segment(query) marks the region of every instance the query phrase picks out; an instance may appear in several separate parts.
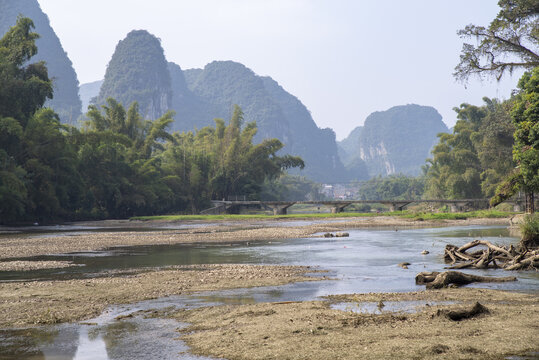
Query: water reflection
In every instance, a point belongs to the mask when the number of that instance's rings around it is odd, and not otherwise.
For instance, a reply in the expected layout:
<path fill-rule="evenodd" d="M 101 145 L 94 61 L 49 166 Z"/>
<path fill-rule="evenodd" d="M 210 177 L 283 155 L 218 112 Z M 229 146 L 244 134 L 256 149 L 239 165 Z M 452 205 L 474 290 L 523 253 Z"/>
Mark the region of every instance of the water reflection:
<path fill-rule="evenodd" d="M 80 328 L 78 347 L 73 359 L 78 360 L 109 359 L 107 347 L 103 338 L 99 335 L 89 336 L 87 328 L 85 326 Z"/>
<path fill-rule="evenodd" d="M 183 354 L 179 358 L 187 360 L 216 360 L 212 358 L 195 356 L 188 353 L 188 348 L 182 341 L 176 340 L 178 336 L 177 330 L 185 325 L 174 320 L 147 317 L 143 315 L 151 308 L 167 308 L 172 303 L 177 304 L 175 308 L 184 306 L 189 307 L 194 303 L 193 299 L 184 299 L 177 297 L 173 299 L 141 302 L 137 304 L 113 307 L 99 317 L 80 324 L 66 324 L 54 326 L 20 330 L 0 330 L 0 359 L 6 360 L 25 359 L 62 360 L 109 360 L 146 359 L 150 360 L 178 358 L 178 354 Z M 126 313 L 133 315 L 125 317 Z"/>

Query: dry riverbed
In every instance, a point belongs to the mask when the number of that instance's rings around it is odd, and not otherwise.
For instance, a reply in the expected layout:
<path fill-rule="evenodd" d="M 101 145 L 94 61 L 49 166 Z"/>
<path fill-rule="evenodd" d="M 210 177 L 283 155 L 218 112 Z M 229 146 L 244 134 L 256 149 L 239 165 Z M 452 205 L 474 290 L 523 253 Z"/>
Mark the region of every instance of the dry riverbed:
<path fill-rule="evenodd" d="M 110 276 L 88 279 L 0 283 L 0 328 L 57 323 L 88 319 L 100 314 L 108 305 L 127 303 L 178 294 L 185 294 L 202 291 L 259 286 L 274 286 L 294 282 L 319 280 L 323 277 L 314 277 L 304 275 L 317 271 L 308 267 L 294 266 L 223 265 L 190 265 L 192 266 L 171 267 L 161 270 L 149 269 L 145 272 L 134 272 L 130 274 L 110 274 Z"/>
<path fill-rule="evenodd" d="M 237 306 L 225 305 L 177 312 L 173 317 L 192 324 L 181 331 L 183 339 L 195 354 L 213 356 L 220 358 L 253 360 L 260 359 L 430 359 L 503 359 L 507 356 L 533 354 L 539 352 L 539 298 L 535 295 L 479 289 L 465 288 L 394 294 L 365 294 L 330 297 L 328 301 L 316 301 L 292 303 L 265 303 Z M 357 313 L 332 309 L 331 302 L 349 302 L 351 308 L 364 302 L 413 301 L 426 300 L 433 305 L 422 307 L 416 313 L 395 313 L 382 310 L 381 314 Z M 444 316 L 445 311 L 471 308 L 476 301 L 487 307 L 489 313 L 465 320 L 453 321 Z M 435 305 L 441 301 L 449 303 L 444 305 Z"/>
<path fill-rule="evenodd" d="M 158 315 L 169 316 L 192 324 L 180 334 L 195 353 L 229 359 L 380 359 L 393 358 L 414 359 L 433 358 L 456 359 L 502 359 L 507 356 L 538 352 L 537 337 L 539 333 L 539 301 L 537 295 L 467 288 L 394 294 L 367 294 L 332 296 L 322 301 L 270 303 L 218 306 Z M 95 278 L 46 281 L 19 281 L 0 283 L 0 328 L 16 327 L 86 320 L 103 312 L 107 306 L 179 294 L 188 294 L 200 291 L 279 285 L 301 281 L 316 281 L 324 278 L 307 275 L 320 270 L 298 266 L 224 265 L 189 265 L 105 273 Z M 68 262 L 34 261 L 23 258 L 39 255 L 101 250 L 118 246 L 173 244 L 251 242 L 262 240 L 301 238 L 323 233 L 358 228 L 400 228 L 487 224 L 509 225 L 509 219 L 484 219 L 425 221 L 388 217 L 346 218 L 307 225 L 278 226 L 278 220 L 214 223 L 208 226 L 175 230 L 140 231 L 139 227 L 151 227 L 154 222 L 107 222 L 107 226 L 127 227 L 126 231 L 95 232 L 43 237 L 16 235 L 5 235 L 0 238 L 0 271 L 22 271 L 73 265 Z M 476 300 L 488 308 L 490 313 L 456 323 L 443 315 L 445 310 L 472 306 Z M 384 309 L 384 302 L 421 301 L 431 303 L 413 313 L 393 313 Z M 366 302 L 382 303 L 380 314 L 360 313 L 333 309 L 332 304 L 341 302 L 349 303 L 352 309 Z"/>

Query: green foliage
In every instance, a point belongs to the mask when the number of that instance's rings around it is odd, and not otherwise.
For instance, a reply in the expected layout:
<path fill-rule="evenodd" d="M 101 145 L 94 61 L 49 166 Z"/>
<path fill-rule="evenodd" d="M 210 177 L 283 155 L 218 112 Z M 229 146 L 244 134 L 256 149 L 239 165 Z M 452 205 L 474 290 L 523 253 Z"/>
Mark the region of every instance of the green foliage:
<path fill-rule="evenodd" d="M 261 200 L 286 201 L 295 200 L 299 201 L 304 200 L 322 200 L 323 196 L 320 192 L 320 185 L 304 177 L 285 174 L 273 180 L 265 180 L 260 196 Z"/>
<path fill-rule="evenodd" d="M 218 220 L 251 219 L 301 219 L 324 218 L 368 217 L 389 216 L 387 215 L 426 220 L 459 220 L 471 218 L 505 218 L 510 216 L 514 213 L 509 213 L 487 210 L 477 211 L 461 213 L 421 213 L 399 212 L 389 213 L 385 212 L 381 213 L 366 213 L 346 212 L 334 214 L 332 213 L 309 213 L 281 215 L 277 216 L 265 214 L 231 215 L 227 214 L 217 215 L 171 215 L 149 216 L 140 216 L 130 218 L 134 220 L 148 221 L 157 220 L 178 221 L 201 220 L 207 220 L 205 221 Z"/>
<path fill-rule="evenodd" d="M 481 77 L 485 75 L 494 77 L 499 80 L 506 72 L 510 74 L 517 69 L 528 69 L 539 66 L 539 3 L 535 0 L 501 0 L 497 3 L 501 9 L 497 16 L 488 27 L 469 25 L 457 33 L 463 38 L 473 38 L 478 42 L 477 46 L 464 43 L 459 63 L 456 67 L 454 75 L 457 79 L 465 80 L 474 75 Z"/>
<path fill-rule="evenodd" d="M 422 198 L 425 185 L 425 177 L 410 177 L 400 174 L 398 175 L 391 175 L 387 177 L 378 176 L 359 183 L 358 199 L 363 200 L 395 200 L 418 199 Z"/>
<path fill-rule="evenodd" d="M 31 31 L 34 26 L 31 19 L 19 17 L 16 25 L 9 30 L 0 41 L 0 84 L 0 117 L 11 117 L 17 119 L 23 128 L 30 116 L 43 105 L 47 98 L 52 98 L 52 84 L 48 77 L 47 70 L 44 63 L 27 64 L 30 58 L 37 53 L 37 48 L 34 44 L 39 35 Z"/>
<path fill-rule="evenodd" d="M 517 171 L 507 179 L 505 184 L 499 188 L 494 202 L 502 201 L 521 189 L 526 193 L 527 199 L 527 207 L 526 211 L 532 213 L 535 211 L 534 200 L 534 193 L 539 192 L 539 67 L 536 67 L 533 71 L 525 73 L 520 80 L 518 85 L 519 91 L 514 100 L 514 105 L 511 113 L 514 125 L 516 129 L 514 135 L 513 158 L 517 165 Z"/>
<path fill-rule="evenodd" d="M 519 171 L 514 171 L 503 181 L 497 186 L 495 194 L 490 200 L 490 205 L 494 207 L 500 204 L 504 201 L 509 199 L 517 193 L 521 187 L 522 181 L 522 177 Z"/>
<path fill-rule="evenodd" d="M 179 193 L 179 197 L 183 203 L 187 203 L 190 209 L 194 212 L 209 204 L 210 199 L 225 199 L 235 195 L 245 196 L 249 199 L 258 199 L 262 190 L 262 184 L 280 176 L 284 170 L 294 167 L 303 167 L 303 162 L 300 158 L 287 155 L 277 157 L 276 153 L 284 146 L 278 139 L 267 139 L 258 144 L 253 145 L 253 138 L 257 131 L 256 123 L 248 123 L 244 125 L 243 114 L 239 106 L 235 106 L 233 114 L 228 125 L 221 119 L 215 119 L 216 127 L 206 127 L 194 133 L 174 133 L 175 144 L 168 144 L 160 157 L 165 171 L 177 181 L 188 185 Z"/>
<path fill-rule="evenodd" d="M 522 177 L 524 188 L 529 191 L 539 191 L 539 66 L 532 71 L 524 74 L 520 81 L 518 86 L 520 90 L 515 99 L 515 104 L 511 113 L 513 118 L 516 129 L 514 136 L 515 142 L 513 150 L 514 159 L 518 164 Z"/>
<path fill-rule="evenodd" d="M 174 126 L 176 130 L 186 131 L 211 125 L 213 117 L 229 118 L 236 103 L 243 109 L 246 122 L 256 121 L 258 130 L 253 139 L 253 143 L 260 143 L 266 139 L 275 138 L 286 144 L 278 154 L 296 154 L 304 160 L 306 167 L 301 171 L 299 167 L 288 170 L 292 174 L 306 176 L 318 182 L 342 181 L 367 178 L 367 174 L 360 169 L 347 171 L 338 157 L 334 132 L 330 129 L 319 129 L 307 108 L 295 97 L 287 92 L 274 79 L 259 76 L 243 65 L 232 61 L 216 61 L 206 65 L 203 69 L 182 70 L 175 64 L 169 63 L 173 92 L 173 107 L 177 112 L 177 120 Z"/>
<path fill-rule="evenodd" d="M 478 211 L 460 213 L 407 213 L 402 216 L 408 218 L 412 218 L 416 220 L 463 220 L 471 218 L 506 218 L 514 214 L 495 210 L 480 210 Z"/>
<path fill-rule="evenodd" d="M 142 214 L 153 214 L 171 211 L 198 211 L 213 198 L 227 197 L 231 194 L 241 194 L 257 199 L 264 181 L 277 178 L 286 169 L 305 166 L 300 158 L 288 155 L 280 156 L 276 155 L 283 145 L 278 139 L 267 139 L 256 145 L 252 141 L 257 129 L 255 122 L 244 124 L 242 110 L 236 106 L 228 126 L 221 120 L 216 120 L 216 128 L 207 127 L 193 133 L 172 134 L 167 131 L 173 120 L 174 113 L 168 112 L 154 120 L 147 120 L 140 113 L 138 103 L 134 102 L 126 111 L 121 103 L 109 97 L 104 106 L 91 105 L 86 116 L 87 120 L 82 129 L 61 124 L 59 117 L 51 108 L 42 108 L 46 98 L 52 96 L 52 88 L 44 63 L 30 63 L 30 59 L 37 51 L 31 20 L 20 17 L 15 25 L 0 41 L 0 161 L 0 223 L 110 217 L 119 218 Z"/>
<path fill-rule="evenodd" d="M 536 213 L 525 216 L 523 223 L 520 226 L 521 234 L 523 243 L 534 246 L 539 246 L 539 214 Z"/>
<path fill-rule="evenodd" d="M 429 197 L 438 198 L 473 198 L 490 197 L 494 195 L 496 189 L 513 169 L 513 164 L 511 155 L 513 126 L 509 114 L 511 103 L 484 98 L 485 105 L 480 107 L 463 103 L 459 108 L 455 108 L 458 120 L 452 134 L 439 134 L 439 142 L 432 151 L 433 158 L 428 160 L 429 164 L 427 174 L 426 192 Z"/>

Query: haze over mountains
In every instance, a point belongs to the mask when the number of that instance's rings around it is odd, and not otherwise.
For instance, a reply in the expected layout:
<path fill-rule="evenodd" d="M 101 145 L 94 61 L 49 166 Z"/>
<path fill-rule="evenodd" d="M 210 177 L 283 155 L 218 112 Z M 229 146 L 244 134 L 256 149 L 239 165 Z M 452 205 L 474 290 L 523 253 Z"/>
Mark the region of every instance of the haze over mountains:
<path fill-rule="evenodd" d="M 396 106 L 384 111 L 377 111 L 368 116 L 363 126 L 355 128 L 347 138 L 339 142 L 339 154 L 344 163 L 352 167 L 359 159 L 365 162 L 370 176 L 382 175 L 383 176 L 400 173 L 413 176 L 419 175 L 426 158 L 428 158 L 433 147 L 437 142 L 437 134 L 449 131 L 443 120 L 441 116 L 433 107 L 411 104 L 400 106 Z"/>
<path fill-rule="evenodd" d="M 81 103 L 78 93 L 79 83 L 75 71 L 67 54 L 63 49 L 59 39 L 50 25 L 48 17 L 44 14 L 36 0 L 0 0 L 0 37 L 7 32 L 11 26 L 15 25 L 17 16 L 21 15 L 31 18 L 35 25 L 34 31 L 38 33 L 40 37 L 36 42 L 38 49 L 38 54 L 31 60 L 34 62 L 41 61 L 45 61 L 49 72 L 49 77 L 53 80 L 54 94 L 53 99 L 47 101 L 45 106 L 53 107 L 63 122 L 68 123 L 75 124 L 81 113 Z"/>
<path fill-rule="evenodd" d="M 368 117 L 363 127 L 356 128 L 347 139 L 337 143 L 334 131 L 328 128 L 322 129 L 317 126 L 309 111 L 300 100 L 285 90 L 273 78 L 259 76 L 243 64 L 231 61 L 213 61 L 201 69 L 183 70 L 179 65 L 166 60 L 159 39 L 144 30 L 131 31 L 117 46 L 107 68 L 105 79 L 81 85 L 79 91 L 77 78 L 70 61 L 36 0 L 22 0 L 18 1 L 0 0 L 0 29 L 4 32 L 14 23 L 19 13 L 32 18 L 41 37 L 38 41 L 38 60 L 44 59 L 55 82 L 54 99 L 47 104 L 58 112 L 63 122 L 74 123 L 91 101 L 99 105 L 104 104 L 107 97 L 113 97 L 127 107 L 134 101 L 138 101 L 141 114 L 147 118 L 156 119 L 170 109 L 177 113 L 171 131 L 188 131 L 214 124 L 213 118 L 229 119 L 234 104 L 238 104 L 244 112 L 245 121 L 256 121 L 259 129 L 254 141 L 276 137 L 286 145 L 281 152 L 301 156 L 306 164 L 306 169 L 294 171 L 318 182 L 344 182 L 367 179 L 372 176 L 399 173 L 416 176 L 437 139 L 435 134 L 448 130 L 437 111 L 433 108 L 416 105 L 399 106 L 382 112 L 375 112 Z"/>

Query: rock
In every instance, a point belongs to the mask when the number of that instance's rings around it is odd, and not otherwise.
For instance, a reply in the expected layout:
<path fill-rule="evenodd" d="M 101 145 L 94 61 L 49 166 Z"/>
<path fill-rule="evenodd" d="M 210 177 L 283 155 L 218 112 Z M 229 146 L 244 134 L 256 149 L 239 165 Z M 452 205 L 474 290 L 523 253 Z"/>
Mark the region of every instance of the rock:
<path fill-rule="evenodd" d="M 326 238 L 331 238 L 335 236 L 336 235 L 332 235 L 334 234 L 327 232 L 329 233 L 325 233 L 323 236 Z"/>
<path fill-rule="evenodd" d="M 336 234 L 335 232 L 335 237 L 349 237 L 349 233 L 345 232 L 337 232 Z"/>
<path fill-rule="evenodd" d="M 421 253 L 422 255 L 426 255 L 430 253 L 429 251 L 425 250 L 424 249 Z"/>
<path fill-rule="evenodd" d="M 411 264 L 407 262 L 403 262 L 397 265 L 401 267 L 404 269 L 408 269 L 408 265 L 412 265 Z"/>
<path fill-rule="evenodd" d="M 526 214 L 517 214 L 510 218 L 510 225 L 513 226 L 517 226 L 523 223 L 525 219 Z"/>

